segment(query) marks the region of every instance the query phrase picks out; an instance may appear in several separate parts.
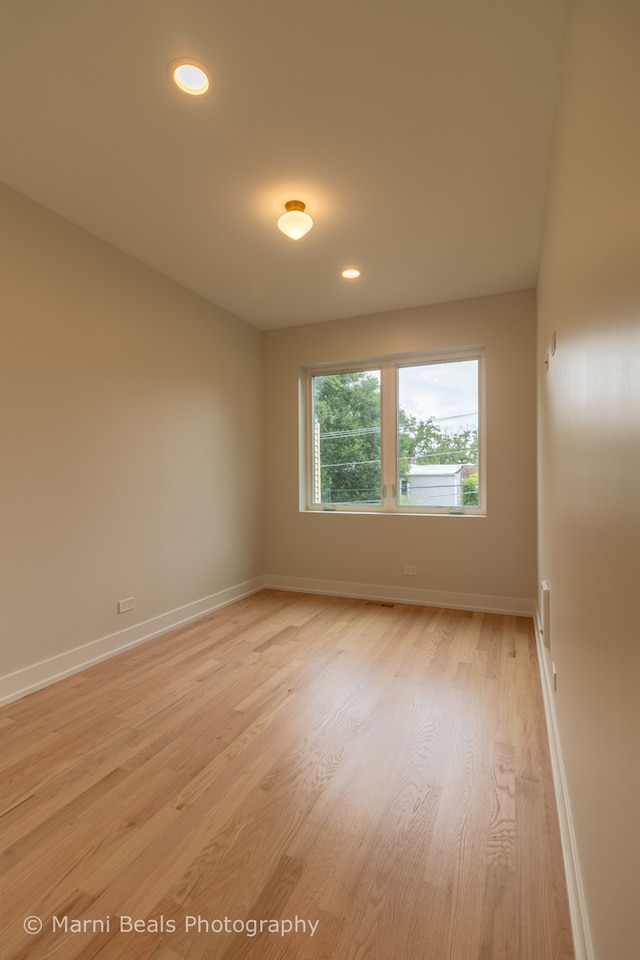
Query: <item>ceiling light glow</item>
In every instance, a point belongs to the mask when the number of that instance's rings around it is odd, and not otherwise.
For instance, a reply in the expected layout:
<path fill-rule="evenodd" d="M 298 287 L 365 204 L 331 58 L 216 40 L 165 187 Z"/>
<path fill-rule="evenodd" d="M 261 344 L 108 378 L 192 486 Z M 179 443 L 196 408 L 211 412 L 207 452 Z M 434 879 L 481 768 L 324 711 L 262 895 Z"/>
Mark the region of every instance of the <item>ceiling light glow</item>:
<path fill-rule="evenodd" d="M 295 240 L 302 238 L 310 230 L 313 225 L 313 220 L 305 211 L 305 205 L 302 201 L 296 200 L 290 200 L 285 205 L 286 212 L 278 219 L 277 224 L 278 228 L 287 236 Z"/>
<path fill-rule="evenodd" d="M 348 279 L 354 279 L 358 278 L 361 274 L 360 270 L 356 268 L 348 268 L 343 270 L 341 274 L 343 278 Z"/>
<path fill-rule="evenodd" d="M 184 92 L 191 95 L 198 96 L 204 94 L 209 88 L 209 80 L 205 71 L 199 66 L 192 62 L 182 62 L 173 69 L 173 79 L 177 86 Z"/>

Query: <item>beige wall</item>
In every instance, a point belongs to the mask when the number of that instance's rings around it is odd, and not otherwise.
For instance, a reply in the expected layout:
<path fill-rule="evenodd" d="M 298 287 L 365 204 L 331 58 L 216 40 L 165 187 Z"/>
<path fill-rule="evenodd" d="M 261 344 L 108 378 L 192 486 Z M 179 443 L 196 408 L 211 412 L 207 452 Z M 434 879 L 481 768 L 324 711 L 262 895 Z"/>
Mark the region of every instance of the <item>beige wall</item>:
<path fill-rule="evenodd" d="M 640 828 L 640 311 L 640 6 L 636 0 L 577 0 L 571 16 L 539 290 L 539 349 L 540 577 L 549 579 L 551 590 L 551 659 L 556 665 L 559 685 L 554 702 L 588 914 L 596 960 L 635 960 L 639 956 Z M 545 375 L 542 359 L 556 330 L 557 350 Z"/>
<path fill-rule="evenodd" d="M 256 330 L 10 190 L 0 186 L 0 283 L 1 551 L 1 674 L 9 673 L 247 581 L 262 573 L 261 528 L 261 402 L 262 336 Z M 135 612 L 118 616 L 117 600 L 134 595 Z"/>
<path fill-rule="evenodd" d="M 311 588 L 320 581 L 352 592 L 354 583 L 397 597 L 409 587 L 415 599 L 435 599 L 478 607 L 529 610 L 535 594 L 535 305 L 532 291 L 267 332 L 265 338 L 266 434 L 266 570 L 271 582 L 286 586 L 293 578 Z M 300 512 L 298 493 L 298 381 L 302 365 L 425 350 L 445 349 L 480 344 L 486 345 L 488 517 L 386 516 Z M 419 577 L 406 578 L 403 573 L 404 563 L 419 566 Z"/>

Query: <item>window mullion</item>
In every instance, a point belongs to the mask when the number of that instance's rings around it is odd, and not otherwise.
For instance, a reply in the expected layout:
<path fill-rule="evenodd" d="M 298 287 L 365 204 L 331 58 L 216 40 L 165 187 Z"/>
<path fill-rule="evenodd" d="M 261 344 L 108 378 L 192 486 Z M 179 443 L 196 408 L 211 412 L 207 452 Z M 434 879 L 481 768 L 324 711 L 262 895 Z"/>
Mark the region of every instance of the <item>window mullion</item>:
<path fill-rule="evenodd" d="M 388 510 L 395 509 L 397 502 L 396 488 L 398 475 L 397 462 L 397 376 L 396 367 L 392 365 L 382 367 L 381 392 L 382 405 L 381 414 L 381 460 L 382 510 Z"/>

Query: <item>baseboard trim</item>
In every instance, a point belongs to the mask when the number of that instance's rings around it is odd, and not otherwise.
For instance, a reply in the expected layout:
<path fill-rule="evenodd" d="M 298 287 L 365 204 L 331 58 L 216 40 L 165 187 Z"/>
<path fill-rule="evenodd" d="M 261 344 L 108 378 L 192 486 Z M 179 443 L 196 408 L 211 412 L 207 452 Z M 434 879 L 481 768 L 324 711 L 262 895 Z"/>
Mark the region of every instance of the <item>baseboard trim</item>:
<path fill-rule="evenodd" d="M 130 648 L 143 643 L 169 630 L 189 622 L 245 597 L 264 589 L 266 579 L 262 576 L 218 592 L 107 636 L 98 639 L 0 678 L 0 706 L 16 700 L 99 662 L 112 657 Z"/>
<path fill-rule="evenodd" d="M 535 608 L 534 600 L 428 590 L 417 588 L 376 585 L 342 581 L 321 580 L 266 574 L 264 586 L 269 589 L 347 597 L 388 602 L 399 602 L 422 605 L 522 616 L 533 616 Z"/>
<path fill-rule="evenodd" d="M 196 619 L 265 588 L 277 590 L 349 597 L 389 602 L 397 602 L 525 616 L 533 616 L 534 602 L 524 599 L 462 594 L 444 591 L 434 591 L 412 588 L 389 587 L 351 582 L 265 575 L 234 586 L 104 637 L 92 641 L 12 673 L 0 677 L 0 706 L 7 704 L 155 637 L 169 630 Z"/>
<path fill-rule="evenodd" d="M 534 619 L 538 657 L 553 777 L 557 806 L 574 947 L 575 960 L 596 960 L 590 932 L 586 902 L 579 864 L 578 851 L 573 824 L 568 786 L 563 760 L 553 696 L 553 684 L 551 672 L 549 651 L 544 646 L 539 610 L 536 610 Z"/>

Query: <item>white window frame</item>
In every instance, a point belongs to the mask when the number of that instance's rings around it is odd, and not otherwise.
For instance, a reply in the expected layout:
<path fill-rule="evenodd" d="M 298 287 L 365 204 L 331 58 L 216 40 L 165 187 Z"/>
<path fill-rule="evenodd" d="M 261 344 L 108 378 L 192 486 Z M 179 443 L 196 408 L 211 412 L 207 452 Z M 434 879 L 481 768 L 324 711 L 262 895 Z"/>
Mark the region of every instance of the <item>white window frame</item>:
<path fill-rule="evenodd" d="M 469 348 L 428 353 L 396 355 L 343 363 L 327 363 L 305 367 L 300 371 L 300 510 L 304 512 L 359 513 L 409 515 L 486 516 L 486 452 L 485 353 L 482 347 Z M 479 502 L 477 506 L 449 507 L 407 505 L 399 504 L 398 457 L 398 369 L 402 367 L 426 365 L 475 359 L 478 363 L 478 444 Z M 381 502 L 377 504 L 325 504 L 313 502 L 313 407 L 312 386 L 314 376 L 368 371 L 381 371 Z"/>

